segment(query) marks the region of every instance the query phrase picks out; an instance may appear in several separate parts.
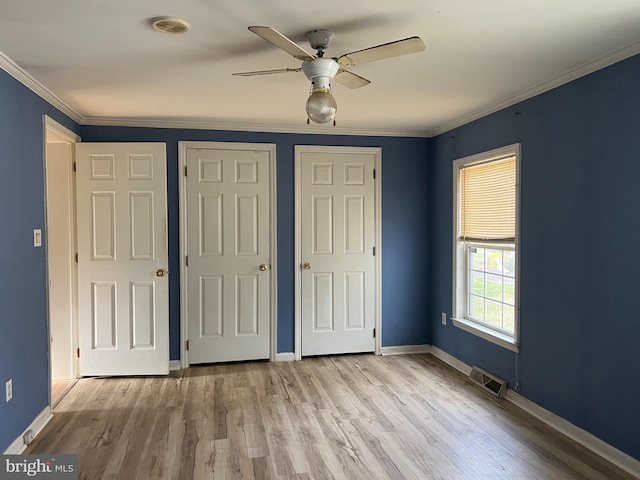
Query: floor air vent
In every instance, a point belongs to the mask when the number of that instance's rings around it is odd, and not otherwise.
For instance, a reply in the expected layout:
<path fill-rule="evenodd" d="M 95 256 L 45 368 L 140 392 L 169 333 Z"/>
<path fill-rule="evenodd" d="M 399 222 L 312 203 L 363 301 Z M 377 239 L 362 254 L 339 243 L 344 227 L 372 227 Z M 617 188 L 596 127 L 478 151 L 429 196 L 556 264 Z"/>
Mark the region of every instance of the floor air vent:
<path fill-rule="evenodd" d="M 507 388 L 507 382 L 493 375 L 480 367 L 474 366 L 469 375 L 470 380 L 492 394 L 500 398 L 505 396 Z"/>

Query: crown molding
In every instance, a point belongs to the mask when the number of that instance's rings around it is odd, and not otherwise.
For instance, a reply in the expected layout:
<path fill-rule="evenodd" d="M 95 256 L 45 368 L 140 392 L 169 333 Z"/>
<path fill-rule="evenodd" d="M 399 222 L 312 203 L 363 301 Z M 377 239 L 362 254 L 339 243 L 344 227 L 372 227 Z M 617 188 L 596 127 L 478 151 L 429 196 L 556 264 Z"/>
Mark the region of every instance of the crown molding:
<path fill-rule="evenodd" d="M 309 134 L 316 135 L 338 135 L 431 138 L 536 96 L 640 53 L 640 41 L 636 41 L 577 67 L 515 95 L 464 115 L 431 130 L 394 130 L 362 129 L 344 127 L 287 125 L 272 125 L 216 122 L 212 121 L 142 118 L 97 117 L 84 117 L 43 85 L 0 51 L 0 67 L 32 91 L 80 125 L 155 128 L 188 129 L 277 133 Z"/>
<path fill-rule="evenodd" d="M 84 117 L 58 97 L 4 54 L 0 51 L 0 67 L 17 80 L 60 111 L 79 124 L 83 124 Z"/>
<path fill-rule="evenodd" d="M 196 121 L 173 119 L 100 117 L 85 117 L 62 100 L 3 53 L 0 51 L 0 67 L 25 86 L 80 125 L 131 127 L 185 129 L 262 132 L 267 133 L 286 133 L 332 135 L 373 136 L 410 137 L 427 137 L 427 133 L 423 130 L 396 130 L 362 129 L 314 125 L 310 126 L 292 125 L 272 125 L 216 122 L 212 121 Z"/>
<path fill-rule="evenodd" d="M 640 53 L 640 41 L 635 41 L 625 46 L 608 53 L 591 61 L 582 64 L 577 67 L 528 89 L 524 90 L 513 96 L 487 106 L 448 122 L 428 132 L 428 137 L 434 137 L 466 124 L 543 93 L 621 61 L 631 57 Z"/>
<path fill-rule="evenodd" d="M 322 135 L 380 136 L 389 137 L 429 137 L 425 130 L 393 130 L 363 129 L 314 125 L 273 125 L 242 123 L 230 123 L 210 121 L 201 121 L 170 119 L 135 118 L 99 117 L 86 117 L 82 125 L 157 128 L 188 129 L 234 131 L 273 133 L 280 133 Z"/>

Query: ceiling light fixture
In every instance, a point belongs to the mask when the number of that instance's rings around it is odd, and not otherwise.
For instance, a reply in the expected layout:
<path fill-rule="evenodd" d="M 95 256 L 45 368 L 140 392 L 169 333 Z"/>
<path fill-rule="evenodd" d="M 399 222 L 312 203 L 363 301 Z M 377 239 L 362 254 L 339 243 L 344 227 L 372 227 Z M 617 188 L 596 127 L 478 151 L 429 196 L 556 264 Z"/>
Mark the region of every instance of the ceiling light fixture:
<path fill-rule="evenodd" d="M 337 110 L 337 104 L 331 93 L 331 87 L 330 83 L 337 73 L 339 68 L 338 64 L 334 59 L 317 58 L 312 61 L 305 61 L 302 66 L 302 69 L 307 78 L 311 81 L 311 93 L 306 102 L 306 111 L 309 119 L 316 123 L 327 123 L 334 120 Z"/>
<path fill-rule="evenodd" d="M 189 30 L 190 26 L 186 21 L 179 18 L 167 16 L 162 16 L 160 17 L 156 17 L 151 20 L 151 24 L 153 28 L 157 31 L 164 33 L 171 34 L 181 34 L 185 33 Z"/>

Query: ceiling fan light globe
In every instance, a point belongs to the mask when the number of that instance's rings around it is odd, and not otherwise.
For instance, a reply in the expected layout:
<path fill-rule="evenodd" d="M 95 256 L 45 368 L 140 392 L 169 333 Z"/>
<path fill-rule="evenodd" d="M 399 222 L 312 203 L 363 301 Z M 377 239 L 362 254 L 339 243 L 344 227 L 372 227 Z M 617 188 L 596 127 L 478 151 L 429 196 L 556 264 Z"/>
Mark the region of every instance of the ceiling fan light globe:
<path fill-rule="evenodd" d="M 318 89 L 309 96 L 306 103 L 306 111 L 309 119 L 316 123 L 328 123 L 334 119 L 337 111 L 337 104 L 334 98 L 328 90 Z"/>

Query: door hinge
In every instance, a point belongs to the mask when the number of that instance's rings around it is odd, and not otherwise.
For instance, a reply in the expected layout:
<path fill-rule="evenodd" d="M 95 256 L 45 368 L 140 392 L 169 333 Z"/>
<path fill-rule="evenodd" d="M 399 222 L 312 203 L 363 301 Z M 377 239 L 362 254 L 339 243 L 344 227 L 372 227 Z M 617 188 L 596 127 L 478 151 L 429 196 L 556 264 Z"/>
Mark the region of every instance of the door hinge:
<path fill-rule="evenodd" d="M 189 351 L 189 340 L 187 340 L 186 343 L 186 350 Z"/>
<path fill-rule="evenodd" d="M 75 161 L 74 160 L 72 168 L 74 173 L 78 172 L 77 171 L 77 165 Z"/>
<path fill-rule="evenodd" d="M 187 167 L 185 164 L 184 171 L 184 175 L 186 178 L 187 174 Z"/>
<path fill-rule="evenodd" d="M 373 169 L 373 177 L 375 180 L 376 176 L 376 169 Z"/>
<path fill-rule="evenodd" d="M 377 255 L 376 254 L 376 248 L 374 245 L 373 250 L 373 256 Z"/>
<path fill-rule="evenodd" d="M 373 338 L 376 338 L 376 328 L 374 328 L 373 331 Z"/>
<path fill-rule="evenodd" d="M 77 353 L 76 351 L 77 355 L 77 358 L 80 358 L 80 350 L 81 349 L 77 348 Z"/>
<path fill-rule="evenodd" d="M 185 266 L 188 267 L 189 265 L 189 261 L 188 256 L 189 255 L 185 256 Z"/>
<path fill-rule="evenodd" d="M 75 256 L 75 263 L 78 263 L 78 257 L 79 259 L 78 254 L 76 251 Z"/>

